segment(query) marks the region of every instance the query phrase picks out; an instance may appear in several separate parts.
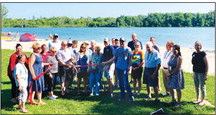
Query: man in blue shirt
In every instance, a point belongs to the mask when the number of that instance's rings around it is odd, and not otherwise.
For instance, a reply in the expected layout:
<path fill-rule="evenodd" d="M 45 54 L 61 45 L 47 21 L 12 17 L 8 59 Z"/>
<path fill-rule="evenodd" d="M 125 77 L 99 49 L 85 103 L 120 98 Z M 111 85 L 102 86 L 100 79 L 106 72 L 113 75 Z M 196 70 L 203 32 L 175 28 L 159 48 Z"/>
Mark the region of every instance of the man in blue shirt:
<path fill-rule="evenodd" d="M 156 45 L 156 41 L 155 37 L 150 37 L 150 42 L 152 42 L 153 46 L 153 48 L 159 52 L 160 53 L 159 47 Z M 162 91 L 162 89 L 160 83 L 160 78 L 158 78 L 158 91 Z"/>
<path fill-rule="evenodd" d="M 102 64 L 107 65 L 105 64 L 113 63 L 114 60 L 117 59 L 116 62 L 116 71 L 119 82 L 119 85 L 121 92 L 119 101 L 121 101 L 125 99 L 125 89 L 126 89 L 129 95 L 130 99 L 129 101 L 134 101 L 134 98 L 131 91 L 130 85 L 128 81 L 128 72 L 131 65 L 131 61 L 132 55 L 131 50 L 128 48 L 126 48 L 126 42 L 125 44 L 126 40 L 124 38 L 120 38 L 120 48 L 117 49 L 113 58 L 107 61 L 102 63 Z"/>
<path fill-rule="evenodd" d="M 145 100 L 149 99 L 150 97 L 151 99 L 151 91 L 150 87 L 153 87 L 154 88 L 155 96 L 155 102 L 160 102 L 160 100 L 158 98 L 158 71 L 161 65 L 161 61 L 160 56 L 158 52 L 158 51 L 153 48 L 153 44 L 151 42 L 147 42 L 146 45 L 146 50 L 144 58 L 145 60 L 145 66 L 143 79 L 143 83 L 147 85 L 147 88 L 148 96 Z"/>

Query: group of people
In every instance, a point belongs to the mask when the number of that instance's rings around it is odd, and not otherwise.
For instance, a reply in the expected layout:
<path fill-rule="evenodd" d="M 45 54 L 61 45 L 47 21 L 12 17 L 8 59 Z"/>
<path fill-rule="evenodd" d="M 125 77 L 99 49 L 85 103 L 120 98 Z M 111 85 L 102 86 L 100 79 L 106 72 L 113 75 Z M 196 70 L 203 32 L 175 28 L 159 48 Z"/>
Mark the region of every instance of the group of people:
<path fill-rule="evenodd" d="M 77 94 L 79 95 L 82 91 L 80 86 L 83 78 L 83 86 L 84 84 L 83 92 L 86 93 L 90 90 L 90 96 L 94 95 L 99 96 L 100 94 L 100 87 L 102 84 L 101 80 L 103 75 L 107 80 L 109 87 L 110 97 L 113 97 L 113 86 L 119 86 L 120 92 L 120 96 L 119 101 L 122 101 L 126 99 L 125 89 L 127 91 L 130 101 L 134 101 L 134 96 L 140 94 L 142 83 L 146 84 L 148 96 L 144 99 L 147 100 L 152 98 L 151 92 L 151 88 L 154 88 L 155 102 L 160 102 L 158 93 L 161 89 L 161 84 L 159 78 L 159 70 L 162 69 L 163 77 L 163 82 L 166 92 L 162 95 L 167 96 L 171 95 L 172 101 L 169 103 L 179 107 L 181 100 L 181 90 L 184 89 L 184 74 L 181 67 L 183 60 L 181 55 L 180 46 L 171 41 L 167 41 L 166 46 L 166 50 L 163 56 L 161 56 L 159 48 L 155 43 L 156 39 L 154 37 L 150 37 L 150 41 L 145 44 L 146 51 L 144 54 L 142 42 L 138 40 L 136 34 L 132 34 L 132 40 L 126 44 L 126 38 L 119 38 L 121 39 L 114 38 L 111 40 L 112 44 L 108 38 L 103 39 L 104 45 L 103 50 L 93 39 L 90 43 L 86 41 L 82 43 L 78 49 L 78 40 L 60 41 L 58 39 L 58 34 L 53 34 L 53 40 L 48 45 L 46 44 L 41 45 L 36 42 L 32 44 L 33 53 L 28 57 L 23 53 L 21 44 L 16 44 L 16 52 L 11 55 L 8 67 L 8 75 L 12 84 L 11 94 L 12 92 L 12 101 L 15 102 L 17 98 L 21 112 L 28 112 L 25 107 L 25 103 L 28 97 L 30 104 L 35 104 L 42 105 L 47 103 L 42 101 L 42 92 L 47 88 L 49 99 L 54 100 L 59 96 L 54 95 L 54 90 L 57 83 L 57 77 L 60 76 L 61 86 L 61 96 L 64 97 L 69 93 L 69 89 L 72 85 L 75 78 L 77 78 Z M 199 103 L 200 105 L 204 105 L 206 92 L 205 85 L 205 80 L 207 80 L 208 64 L 205 51 L 201 51 L 202 47 L 200 42 L 196 41 L 194 46 L 196 51 L 192 54 L 193 74 L 197 100 L 193 103 Z M 131 74 L 131 79 L 133 83 L 133 93 L 129 82 L 128 75 Z M 38 100 L 37 104 L 34 100 L 35 94 L 36 94 Z M 177 93 L 177 99 L 176 101 L 174 89 Z M 200 100 L 200 89 L 202 95 Z"/>

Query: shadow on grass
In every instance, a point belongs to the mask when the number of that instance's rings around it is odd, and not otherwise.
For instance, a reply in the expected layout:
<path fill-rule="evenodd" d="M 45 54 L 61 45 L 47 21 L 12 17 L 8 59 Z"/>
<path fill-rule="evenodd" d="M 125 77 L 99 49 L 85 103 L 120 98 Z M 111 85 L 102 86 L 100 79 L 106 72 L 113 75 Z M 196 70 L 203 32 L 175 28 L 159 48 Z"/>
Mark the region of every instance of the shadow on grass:
<path fill-rule="evenodd" d="M 11 100 L 11 90 L 7 90 L 9 89 L 5 90 L 1 90 L 1 109 L 3 109 L 7 111 L 14 111 L 17 109 L 15 108 L 14 107 L 15 103 L 14 105 L 10 100 Z"/>
<path fill-rule="evenodd" d="M 11 82 L 9 81 L 5 82 L 0 82 L 3 84 L 11 84 Z"/>

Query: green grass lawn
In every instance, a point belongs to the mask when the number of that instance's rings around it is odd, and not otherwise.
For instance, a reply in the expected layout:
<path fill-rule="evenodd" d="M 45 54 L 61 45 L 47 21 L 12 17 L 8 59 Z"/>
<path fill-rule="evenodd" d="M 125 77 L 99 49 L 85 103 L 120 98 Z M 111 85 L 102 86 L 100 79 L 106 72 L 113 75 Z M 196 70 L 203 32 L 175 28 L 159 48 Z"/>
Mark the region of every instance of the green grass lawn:
<path fill-rule="evenodd" d="M 47 93 L 43 93 L 44 96 L 43 99 L 47 104 L 45 105 L 32 105 L 26 104 L 27 108 L 28 108 L 29 114 L 148 114 L 162 107 L 166 113 L 173 114 L 214 114 L 215 107 L 206 106 L 202 107 L 198 105 L 190 103 L 195 99 L 195 91 L 194 84 L 192 78 L 192 73 L 184 73 L 185 77 L 185 88 L 182 93 L 182 105 L 179 107 L 173 107 L 166 104 L 171 101 L 171 97 L 162 97 L 161 93 L 164 93 L 164 86 L 162 92 L 160 92 L 160 97 L 161 103 L 155 104 L 153 99 L 146 101 L 142 100 L 147 94 L 146 90 L 145 85 L 142 85 L 142 91 L 140 96 L 135 96 L 135 102 L 130 102 L 126 100 L 122 102 L 118 102 L 117 100 L 120 95 L 119 94 L 120 90 L 116 89 L 114 92 L 114 97 L 110 98 L 108 91 L 101 91 L 100 96 L 96 97 L 97 96 L 89 97 L 89 95 L 84 94 L 80 96 L 76 94 L 76 90 L 71 90 L 70 94 L 64 98 L 59 97 L 57 100 L 50 100 L 46 97 Z M 2 50 L 2 61 L 1 94 L 1 114 L 20 114 L 19 110 L 15 110 L 18 105 L 13 105 L 10 101 L 11 95 L 10 90 L 11 86 L 10 81 L 7 75 L 7 70 L 8 62 L 10 55 L 15 51 L 7 50 Z M 215 103 L 214 99 L 215 95 L 214 76 L 208 76 L 207 85 L 207 99 L 210 103 L 214 105 Z M 55 95 L 60 95 L 60 86 L 58 85 L 55 91 Z M 160 80 L 162 85 L 163 86 L 162 78 Z M 160 74 L 160 79 L 163 76 Z M 28 55 L 31 53 L 27 53 Z"/>

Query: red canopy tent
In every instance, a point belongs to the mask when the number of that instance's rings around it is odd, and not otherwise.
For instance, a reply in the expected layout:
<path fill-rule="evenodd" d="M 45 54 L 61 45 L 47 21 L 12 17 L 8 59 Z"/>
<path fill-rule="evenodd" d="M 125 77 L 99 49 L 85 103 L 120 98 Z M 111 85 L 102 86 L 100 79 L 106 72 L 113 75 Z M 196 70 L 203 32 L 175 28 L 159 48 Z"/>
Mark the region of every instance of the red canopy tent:
<path fill-rule="evenodd" d="M 20 37 L 19 41 L 22 42 L 27 42 L 36 41 L 36 37 L 35 37 L 32 35 L 28 33 L 24 33 L 26 34 L 22 34 Z"/>

